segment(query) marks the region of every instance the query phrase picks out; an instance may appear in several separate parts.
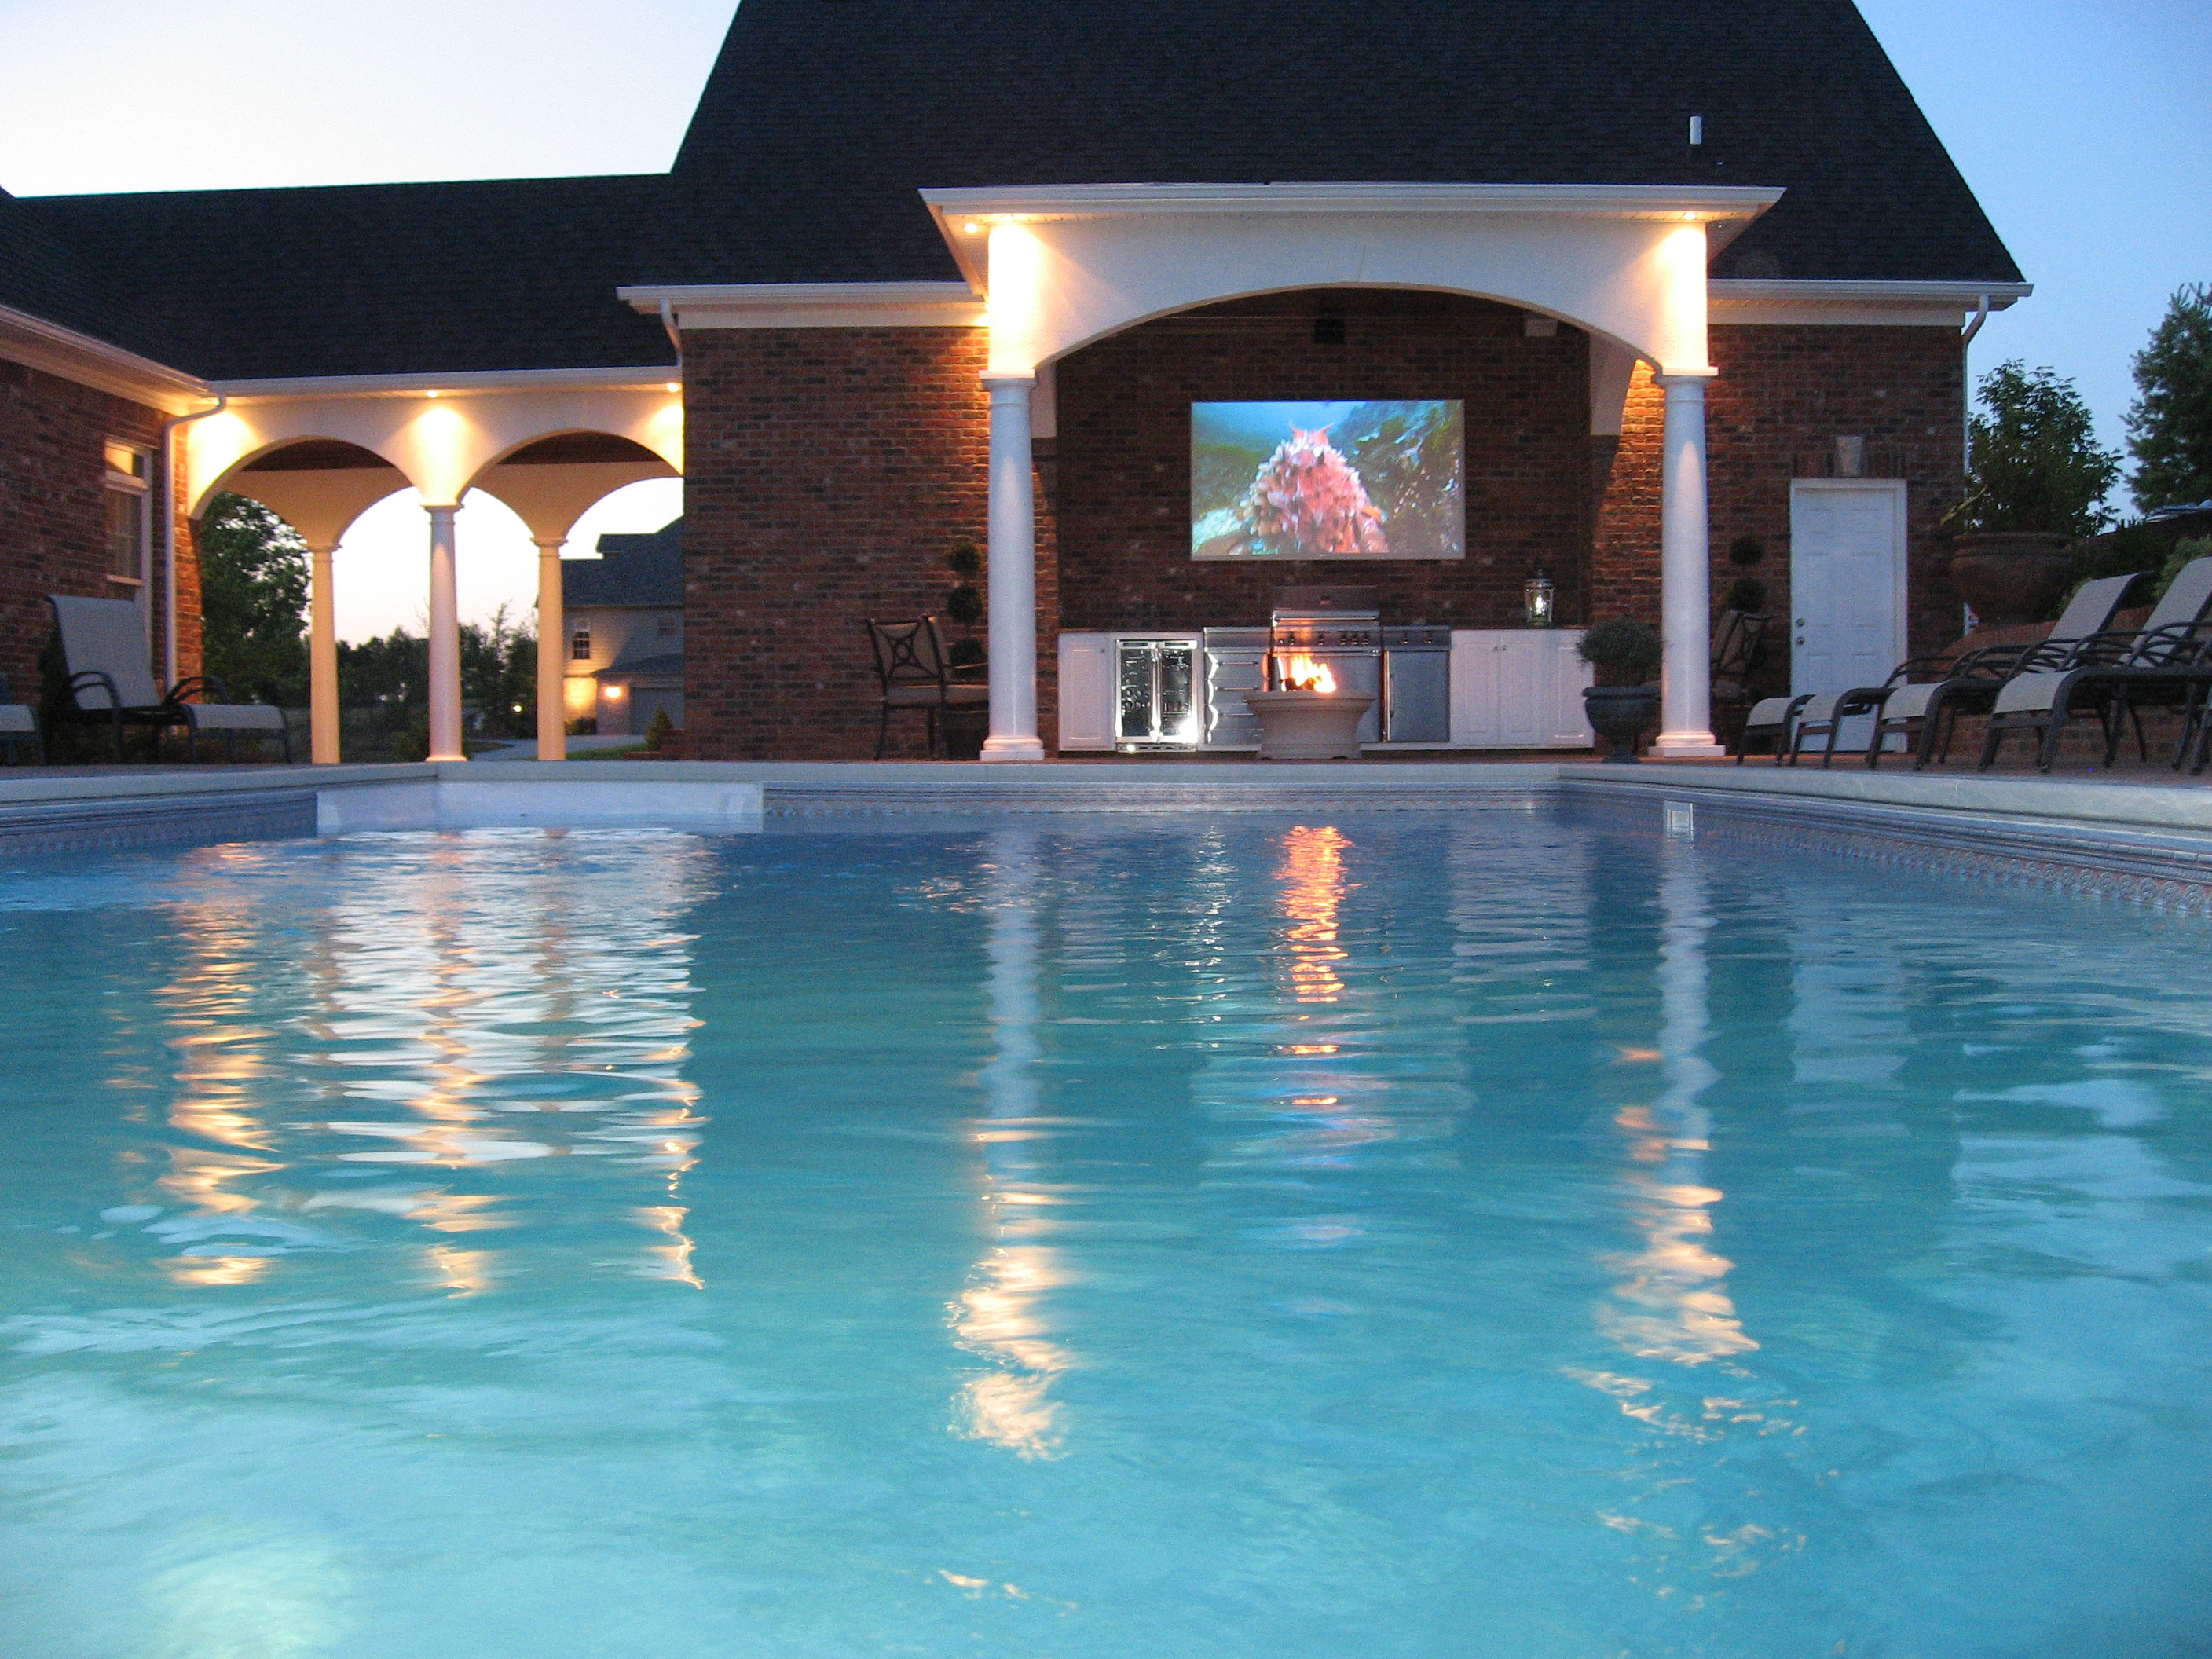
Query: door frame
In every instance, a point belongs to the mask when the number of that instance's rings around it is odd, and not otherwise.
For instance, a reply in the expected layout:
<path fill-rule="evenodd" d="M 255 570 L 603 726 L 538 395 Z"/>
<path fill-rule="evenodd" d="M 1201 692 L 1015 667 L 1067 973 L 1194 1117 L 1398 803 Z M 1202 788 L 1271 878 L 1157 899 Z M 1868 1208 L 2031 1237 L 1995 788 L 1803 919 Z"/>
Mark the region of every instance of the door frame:
<path fill-rule="evenodd" d="M 1860 478 L 1802 478 L 1790 481 L 1790 592 L 1791 691 L 1796 696 L 1806 690 L 1798 681 L 1800 654 L 1797 649 L 1797 504 L 1801 495 L 1850 492 L 1887 494 L 1891 497 L 1895 552 L 1891 601 L 1893 630 L 1891 665 L 1905 661 L 1909 640 L 1908 575 L 1910 559 L 1908 501 L 1908 482 L 1903 479 Z"/>

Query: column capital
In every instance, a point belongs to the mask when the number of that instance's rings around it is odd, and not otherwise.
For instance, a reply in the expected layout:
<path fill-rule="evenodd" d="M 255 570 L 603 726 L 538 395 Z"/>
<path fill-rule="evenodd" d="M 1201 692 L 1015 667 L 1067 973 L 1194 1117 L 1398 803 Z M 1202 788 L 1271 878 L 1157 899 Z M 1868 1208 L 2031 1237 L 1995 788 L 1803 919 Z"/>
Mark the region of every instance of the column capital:
<path fill-rule="evenodd" d="M 980 378 L 982 383 L 991 392 L 994 401 L 1020 399 L 1025 402 L 1037 381 L 1034 374 L 1008 374 L 986 372 Z"/>
<path fill-rule="evenodd" d="M 457 513 L 459 509 L 459 503 L 443 504 L 423 502 L 424 511 L 434 518 L 441 514 L 450 515 Z"/>
<path fill-rule="evenodd" d="M 1680 392 L 1686 395 L 1692 387 L 1699 397 L 1706 383 L 1717 377 L 1718 369 L 1710 367 L 1698 368 L 1667 368 L 1653 374 L 1654 383 L 1668 390 L 1670 394 Z"/>
<path fill-rule="evenodd" d="M 542 537 L 533 536 L 531 539 L 542 555 L 550 554 L 556 556 L 567 543 L 567 537 Z"/>

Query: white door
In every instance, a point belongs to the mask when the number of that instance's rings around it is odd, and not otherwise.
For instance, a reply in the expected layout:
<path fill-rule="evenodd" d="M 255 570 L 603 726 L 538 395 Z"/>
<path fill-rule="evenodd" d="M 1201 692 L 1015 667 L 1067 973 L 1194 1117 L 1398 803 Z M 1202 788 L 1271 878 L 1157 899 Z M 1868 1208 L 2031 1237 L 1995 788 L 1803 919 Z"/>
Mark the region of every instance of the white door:
<path fill-rule="evenodd" d="M 1500 712 L 1498 740 L 1503 747 L 1541 747 L 1549 736 L 1552 667 L 1549 636 L 1543 631 L 1506 631 L 1498 635 L 1500 680 L 1498 691 Z"/>
<path fill-rule="evenodd" d="M 1115 670 L 1113 635 L 1104 633 L 1063 633 L 1058 638 L 1060 748 L 1063 750 L 1110 750 L 1114 745 Z"/>
<path fill-rule="evenodd" d="M 1793 693 L 1832 693 L 1882 684 L 1905 653 L 1906 484 L 1900 479 L 1803 479 L 1791 483 L 1790 640 Z M 1869 722 L 1855 720 L 1838 737 L 1837 748 L 1864 747 Z"/>

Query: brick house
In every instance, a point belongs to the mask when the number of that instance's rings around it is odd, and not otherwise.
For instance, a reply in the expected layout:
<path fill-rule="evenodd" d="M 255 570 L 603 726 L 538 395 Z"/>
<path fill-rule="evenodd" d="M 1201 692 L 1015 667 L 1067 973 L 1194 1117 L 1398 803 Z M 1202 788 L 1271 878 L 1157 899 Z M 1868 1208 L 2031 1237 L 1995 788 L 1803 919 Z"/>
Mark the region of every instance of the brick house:
<path fill-rule="evenodd" d="M 1289 15 L 1213 0 L 1017 8 L 1006 0 L 951 0 L 921 12 L 883 0 L 745 0 L 666 176 L 19 201 L 9 210 L 107 284 L 106 309 L 54 289 L 38 258 L 0 265 L 0 321 L 29 317 L 139 352 L 229 406 L 181 431 L 179 500 L 195 509 L 218 487 L 256 492 L 326 545 L 364 494 L 413 485 L 430 511 L 434 752 L 458 752 L 458 699 L 445 661 L 459 492 L 481 487 L 518 506 L 546 551 L 541 615 L 560 616 L 560 542 L 596 489 L 680 468 L 685 477 L 684 665 L 688 752 L 705 758 L 862 757 L 872 744 L 872 681 L 856 621 L 937 609 L 951 541 L 988 541 L 992 760 L 1042 758 L 1068 725 L 1056 665 L 1064 638 L 1261 623 L 1276 585 L 1347 580 L 1374 586 L 1385 619 L 1508 631 L 1538 570 L 1556 582 L 1561 622 L 1647 617 L 1668 640 L 1661 750 L 1712 753 L 1705 653 L 1732 541 L 1755 536 L 1796 684 L 1858 683 L 1957 631 L 1936 524 L 1960 488 L 1966 332 L 2028 288 L 1849 0 L 1622 0 L 1601 21 L 1559 1 L 1319 0 Z M 1414 552 L 1207 557 L 1194 545 L 1194 408 L 1352 401 L 1453 407 L 1463 538 Z M 39 494 L 37 430 L 58 429 L 61 381 L 33 387 L 0 452 L 11 490 Z M 558 752 L 559 653 L 541 653 L 541 752 Z M 0 562 L 12 628 L 27 574 Z"/>

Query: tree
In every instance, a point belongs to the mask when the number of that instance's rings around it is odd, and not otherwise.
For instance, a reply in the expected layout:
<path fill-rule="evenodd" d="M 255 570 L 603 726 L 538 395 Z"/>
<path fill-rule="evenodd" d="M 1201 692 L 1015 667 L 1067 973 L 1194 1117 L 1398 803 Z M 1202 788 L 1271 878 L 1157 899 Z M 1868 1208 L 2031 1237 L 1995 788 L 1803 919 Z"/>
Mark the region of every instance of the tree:
<path fill-rule="evenodd" d="M 222 682 L 233 699 L 253 696 L 280 704 L 299 706 L 307 701 L 308 665 L 306 638 L 310 574 L 308 549 L 288 524 L 257 501 L 226 492 L 216 496 L 197 533 L 201 585 L 204 672 Z"/>
<path fill-rule="evenodd" d="M 1959 527 L 1971 530 L 2054 532 L 2077 537 L 2094 534 L 2113 517 L 2101 503 L 2120 473 L 2119 456 L 2096 445 L 2090 412 L 2069 380 L 2062 380 L 2047 366 L 2030 371 L 2017 359 L 2004 362 L 1982 378 L 1976 391 L 1986 411 L 1969 419 L 1969 493 L 1949 517 Z"/>
<path fill-rule="evenodd" d="M 537 641 L 532 623 L 510 623 L 503 604 L 488 625 L 465 624 L 459 631 L 463 702 L 475 709 L 477 729 L 487 736 L 518 736 L 534 729 L 534 714 Z"/>
<path fill-rule="evenodd" d="M 2138 396 L 2126 416 L 2130 449 L 2138 464 L 2130 483 L 2140 509 L 2212 501 L 2212 283 L 2178 289 L 2147 347 L 2132 359 Z"/>

